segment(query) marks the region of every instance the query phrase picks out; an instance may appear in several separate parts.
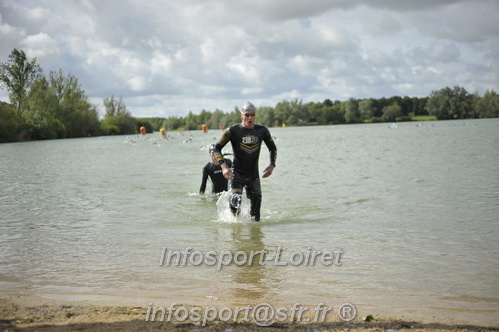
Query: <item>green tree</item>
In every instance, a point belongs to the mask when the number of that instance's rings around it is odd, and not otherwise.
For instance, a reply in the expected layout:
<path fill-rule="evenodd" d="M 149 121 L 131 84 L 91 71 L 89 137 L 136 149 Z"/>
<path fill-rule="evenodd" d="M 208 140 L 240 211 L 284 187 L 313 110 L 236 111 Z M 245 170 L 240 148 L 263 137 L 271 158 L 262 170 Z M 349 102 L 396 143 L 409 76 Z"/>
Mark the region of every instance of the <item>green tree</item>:
<path fill-rule="evenodd" d="M 307 104 L 307 107 L 309 116 L 309 120 L 311 123 L 318 124 L 325 124 L 326 122 L 326 109 L 329 107 L 324 103 L 315 103 L 311 102 Z"/>
<path fill-rule="evenodd" d="M 130 112 L 127 111 L 127 108 L 121 96 L 119 100 L 115 99 L 113 94 L 110 98 L 104 98 L 103 103 L 104 103 L 105 111 L 105 117 L 116 116 L 131 116 Z"/>
<path fill-rule="evenodd" d="M 363 121 L 367 120 L 372 118 L 374 114 L 373 104 L 371 99 L 364 99 L 359 102 L 359 109 L 360 119 Z"/>
<path fill-rule="evenodd" d="M 147 118 L 152 127 L 153 131 L 158 131 L 162 128 L 163 122 L 165 119 L 163 118 L 155 117 L 153 118 Z"/>
<path fill-rule="evenodd" d="M 26 106 L 22 114 L 25 125 L 25 138 L 31 140 L 37 140 L 61 138 L 65 138 L 66 126 L 60 120 L 56 118 L 57 110 L 59 106 L 58 101 L 49 84 L 46 78 L 42 76 L 42 78 L 33 83 L 28 95 Z"/>
<path fill-rule="evenodd" d="M 212 114 L 212 113 L 203 109 L 199 115 L 194 118 L 195 123 L 195 127 L 192 129 L 200 129 L 201 125 L 204 124 L 208 124 L 210 121 Z"/>
<path fill-rule="evenodd" d="M 452 91 L 450 102 L 451 110 L 452 117 L 457 119 L 468 118 L 473 112 L 470 111 L 470 100 L 468 92 L 463 87 L 455 86 Z"/>
<path fill-rule="evenodd" d="M 282 101 L 278 103 L 277 103 L 274 109 L 274 125 L 276 126 L 280 126 L 285 123 L 287 123 L 288 117 L 289 117 L 291 108 L 288 101 Z"/>
<path fill-rule="evenodd" d="M 175 116 L 171 116 L 166 119 L 165 120 L 162 127 L 169 131 L 176 130 L 184 126 L 185 122 L 182 118 Z"/>
<path fill-rule="evenodd" d="M 33 83 L 29 92 L 25 109 L 22 114 L 26 125 L 26 136 L 30 139 L 46 139 L 76 137 L 93 136 L 98 134 L 100 124 L 96 108 L 88 100 L 88 98 L 80 86 L 77 78 L 71 75 L 65 75 L 61 69 L 58 72 L 52 71 L 49 76 L 49 81 L 44 77 Z"/>
<path fill-rule="evenodd" d="M 359 107 L 359 105 L 358 101 L 354 98 L 350 98 L 345 104 L 345 119 L 347 123 L 357 123 L 361 122 Z"/>
<path fill-rule="evenodd" d="M 423 115 L 429 115 L 427 109 L 426 111 L 426 106 L 428 99 L 428 97 L 419 98 L 415 97 L 413 99 L 413 114 L 414 116 Z"/>
<path fill-rule="evenodd" d="M 241 121 L 241 113 L 238 107 L 236 106 L 232 112 L 228 114 L 228 125 L 226 126 L 230 126 L 236 123 L 240 123 Z"/>
<path fill-rule="evenodd" d="M 198 125 L 198 116 L 196 115 L 191 111 L 189 111 L 189 113 L 185 119 L 184 123 L 185 127 L 184 129 L 189 130 L 193 130 L 197 129 Z"/>
<path fill-rule="evenodd" d="M 20 131 L 22 123 L 18 115 L 14 106 L 10 104 L 0 101 L 0 143 L 10 142 L 14 142 L 20 140 Z"/>
<path fill-rule="evenodd" d="M 103 135 L 118 135 L 133 134 L 137 133 L 137 120 L 129 115 L 129 117 L 125 116 L 109 116 L 102 120 L 100 129 Z"/>
<path fill-rule="evenodd" d="M 476 106 L 476 111 L 477 115 L 481 118 L 488 118 L 499 117 L 499 95 L 493 90 L 489 90 L 487 89 L 483 97 L 478 99 Z"/>
<path fill-rule="evenodd" d="M 400 107 L 402 114 L 406 114 L 404 113 L 406 105 L 405 104 L 402 97 L 398 96 L 392 96 L 385 101 L 387 101 L 387 105 L 384 106 L 392 106 L 396 103 Z"/>
<path fill-rule="evenodd" d="M 118 101 L 113 96 L 110 98 L 104 98 L 105 116 L 101 123 L 100 129 L 102 134 L 107 135 L 132 134 L 136 133 L 138 128 L 138 121 L 131 114 L 127 109 L 126 106 L 121 97 Z"/>
<path fill-rule="evenodd" d="M 279 126 L 284 123 L 291 125 L 294 125 L 308 122 L 309 117 L 307 108 L 303 105 L 302 100 L 298 99 L 291 101 L 284 100 L 280 102 L 275 106 L 274 113 L 275 125 Z"/>
<path fill-rule="evenodd" d="M 346 122 L 345 115 L 345 110 L 344 106 L 341 102 L 337 102 L 339 103 L 336 103 L 332 106 L 327 108 L 326 111 L 326 124 L 343 124 Z"/>
<path fill-rule="evenodd" d="M 94 105 L 90 103 L 84 91 L 75 76 L 70 74 L 65 75 L 61 68 L 58 72 L 52 71 L 49 74 L 51 91 L 57 102 L 57 107 L 55 110 L 55 117 L 65 125 L 66 129 L 65 137 L 75 137 L 92 136 L 98 134 L 99 122 L 98 114 Z"/>
<path fill-rule="evenodd" d="M 140 131 L 140 127 L 144 126 L 146 128 L 146 132 L 149 133 L 153 133 L 154 131 L 154 129 L 150 119 L 144 118 L 137 118 L 136 121 L 136 131 Z"/>
<path fill-rule="evenodd" d="M 383 107 L 383 112 L 382 121 L 387 122 L 394 122 L 398 119 L 397 118 L 403 115 L 400 105 L 396 102 L 395 101 L 392 105 Z"/>
<path fill-rule="evenodd" d="M 301 124 L 308 123 L 310 118 L 308 109 L 301 99 L 296 98 L 290 103 L 291 109 L 291 115 L 289 116 L 294 116 L 297 120 L 297 124 Z"/>
<path fill-rule="evenodd" d="M 432 92 L 426 106 L 428 113 L 435 116 L 440 120 L 468 118 L 470 114 L 474 114 L 471 109 L 470 100 L 467 92 L 463 87 L 455 86 L 452 90 L 448 87 Z"/>
<path fill-rule="evenodd" d="M 261 106 L 257 111 L 257 122 L 263 124 L 267 126 L 272 126 L 274 123 L 274 111 L 272 107 L 265 106 Z"/>
<path fill-rule="evenodd" d="M 426 106 L 426 109 L 430 115 L 432 115 L 436 116 L 438 120 L 449 119 L 450 117 L 448 104 L 447 98 L 446 96 L 434 93 L 433 92 L 431 97 L 430 97 Z"/>
<path fill-rule="evenodd" d="M 224 112 L 218 109 L 211 114 L 211 117 L 208 122 L 207 120 L 208 128 L 211 129 L 219 129 L 224 125 L 223 120 L 225 115 Z"/>
<path fill-rule="evenodd" d="M 22 50 L 13 49 L 9 56 L 9 60 L 5 63 L 0 64 L 0 86 L 10 91 L 10 99 L 12 104 L 14 104 L 18 112 L 21 113 L 29 89 L 32 83 L 39 79 L 43 75 L 41 67 L 36 62 L 36 58 L 29 61 L 24 51 Z"/>

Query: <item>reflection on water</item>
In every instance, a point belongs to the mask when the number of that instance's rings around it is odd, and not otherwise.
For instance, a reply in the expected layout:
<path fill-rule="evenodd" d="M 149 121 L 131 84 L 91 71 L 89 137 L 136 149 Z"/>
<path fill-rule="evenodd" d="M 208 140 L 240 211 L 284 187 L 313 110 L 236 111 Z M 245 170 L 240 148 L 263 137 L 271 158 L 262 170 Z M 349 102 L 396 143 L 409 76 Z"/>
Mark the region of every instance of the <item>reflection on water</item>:
<path fill-rule="evenodd" d="M 257 225 L 251 225 L 235 224 L 230 231 L 230 237 L 225 240 L 230 251 L 235 253 L 240 252 L 245 252 L 251 265 L 245 264 L 237 266 L 235 264 L 224 271 L 229 274 L 232 281 L 237 285 L 233 291 L 232 297 L 236 299 L 243 299 L 251 301 L 250 303 L 257 303 L 261 302 L 267 297 L 272 295 L 272 290 L 269 286 L 270 282 L 269 278 L 271 274 L 266 275 L 265 267 L 259 263 L 259 260 L 255 259 L 249 260 L 251 253 L 261 251 L 265 246 L 263 235 L 261 228 Z"/>
<path fill-rule="evenodd" d="M 384 124 L 288 128 L 272 128 L 279 151 L 278 166 L 272 176 L 262 180 L 262 223 L 250 223 L 244 215 L 235 221 L 222 212 L 228 208 L 224 197 L 196 195 L 201 179 L 201 169 L 208 159 L 205 147 L 218 139 L 218 133 L 191 132 L 188 136 L 175 135 L 171 141 L 163 142 L 154 134 L 144 138 L 133 136 L 133 145 L 123 137 L 106 137 L 7 144 L 0 145 L 0 284 L 2 293 L 23 293 L 62 298 L 132 302 L 136 305 L 178 303 L 207 304 L 275 302 L 338 305 L 345 302 L 357 304 L 360 312 L 384 310 L 397 314 L 454 317 L 450 312 L 471 312 L 468 318 L 491 322 L 499 313 L 499 253 L 497 216 L 499 212 L 499 121 L 494 119 L 413 124 L 404 122 L 391 130 Z M 158 264 L 163 246 L 173 250 L 225 251 L 249 253 L 265 249 L 271 252 L 280 246 L 286 254 L 299 250 L 343 250 L 342 266 L 275 266 L 271 264 L 229 265 L 219 271 L 211 266 L 162 266 Z M 267 149 L 262 148 L 261 166 L 268 163 Z M 436 312 L 426 308 L 447 308 Z"/>

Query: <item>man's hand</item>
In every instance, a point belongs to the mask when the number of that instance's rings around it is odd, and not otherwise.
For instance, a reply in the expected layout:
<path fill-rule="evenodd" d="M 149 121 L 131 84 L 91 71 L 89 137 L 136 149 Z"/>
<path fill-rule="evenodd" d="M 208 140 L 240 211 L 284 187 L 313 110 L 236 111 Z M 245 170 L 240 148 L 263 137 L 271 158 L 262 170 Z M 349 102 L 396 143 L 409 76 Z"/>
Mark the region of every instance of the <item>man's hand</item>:
<path fill-rule="evenodd" d="M 275 167 L 271 164 L 264 170 L 263 175 L 262 177 L 265 178 L 269 177 L 272 173 L 274 168 Z"/>
<path fill-rule="evenodd" d="M 222 171 L 223 177 L 229 180 L 233 180 L 233 173 L 228 166 L 225 163 L 221 165 Z"/>

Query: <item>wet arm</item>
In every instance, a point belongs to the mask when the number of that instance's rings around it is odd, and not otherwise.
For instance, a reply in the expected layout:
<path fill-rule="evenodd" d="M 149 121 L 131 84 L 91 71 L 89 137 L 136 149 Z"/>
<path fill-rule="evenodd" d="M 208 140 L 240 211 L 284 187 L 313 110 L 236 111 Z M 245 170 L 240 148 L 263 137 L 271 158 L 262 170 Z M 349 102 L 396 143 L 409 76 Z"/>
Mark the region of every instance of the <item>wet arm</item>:
<path fill-rule="evenodd" d="M 266 145 L 269 150 L 270 154 L 270 162 L 275 168 L 275 165 L 277 157 L 277 148 L 269 132 L 267 136 L 264 139 L 264 141 Z"/>
<path fill-rule="evenodd" d="M 223 133 L 220 139 L 215 146 L 214 150 L 214 154 L 217 161 L 220 165 L 224 164 L 224 159 L 222 154 L 222 150 L 225 145 L 230 141 L 231 135 L 230 128 Z"/>
<path fill-rule="evenodd" d="M 224 146 L 230 141 L 231 137 L 231 132 L 229 127 L 222 135 L 222 136 L 219 141 L 215 146 L 214 153 L 216 159 L 220 165 L 222 169 L 222 173 L 225 178 L 229 180 L 233 180 L 233 174 L 229 167 L 231 167 L 225 163 L 222 153 L 221 153 Z"/>
<path fill-rule="evenodd" d="M 265 178 L 269 177 L 272 173 L 276 165 L 277 153 L 277 149 L 275 144 L 270 134 L 270 132 L 267 133 L 269 134 L 264 137 L 264 141 L 270 153 L 270 163 L 268 167 L 266 167 L 263 173 L 262 177 Z"/>
<path fill-rule="evenodd" d="M 206 187 L 208 176 L 205 170 L 206 169 L 203 169 L 203 173 L 201 185 L 199 190 L 199 194 L 201 195 L 204 194 Z"/>

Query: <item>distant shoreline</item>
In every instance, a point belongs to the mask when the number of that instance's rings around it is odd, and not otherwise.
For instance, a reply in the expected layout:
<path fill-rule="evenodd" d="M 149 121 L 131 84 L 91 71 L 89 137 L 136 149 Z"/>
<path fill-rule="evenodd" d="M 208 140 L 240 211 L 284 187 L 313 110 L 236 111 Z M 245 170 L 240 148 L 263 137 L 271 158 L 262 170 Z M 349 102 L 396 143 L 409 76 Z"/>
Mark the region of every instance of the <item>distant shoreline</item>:
<path fill-rule="evenodd" d="M 422 122 L 441 122 L 439 123 L 457 121 L 484 121 L 498 118 L 481 118 L 459 119 L 437 119 L 433 116 L 416 116 L 410 119 L 399 119 L 393 122 L 373 121 L 369 121 L 358 123 L 342 123 L 330 124 L 308 123 L 279 126 L 266 126 L 273 129 L 281 128 L 290 128 L 311 127 L 320 126 L 318 127 L 331 126 L 367 125 L 369 124 L 386 125 L 388 128 L 392 123 L 403 124 L 412 124 Z M 106 137 L 135 136 L 141 136 L 140 132 L 133 132 L 135 133 L 121 134 L 97 135 L 93 136 L 71 137 L 60 138 L 38 139 L 24 139 L 12 141 L 0 141 L 0 144 L 46 141 L 74 139 Z M 173 130 L 167 131 L 168 134 L 175 133 L 182 134 L 192 132 L 202 132 L 202 129 L 189 129 L 179 128 Z M 215 128 L 209 128 L 208 133 L 216 132 L 218 137 L 221 128 L 213 129 Z M 154 130 L 150 133 L 149 130 L 145 136 L 159 134 L 160 130 Z M 430 125 L 435 127 L 435 124 Z"/>

